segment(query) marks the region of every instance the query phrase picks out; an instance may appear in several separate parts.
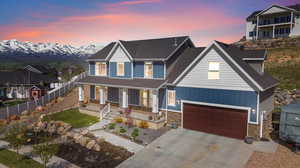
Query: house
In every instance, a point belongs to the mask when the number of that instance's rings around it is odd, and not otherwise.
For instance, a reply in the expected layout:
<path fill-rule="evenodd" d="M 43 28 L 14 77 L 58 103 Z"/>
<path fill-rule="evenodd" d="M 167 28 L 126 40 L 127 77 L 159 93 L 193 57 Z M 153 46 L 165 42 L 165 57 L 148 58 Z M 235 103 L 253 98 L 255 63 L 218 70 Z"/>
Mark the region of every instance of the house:
<path fill-rule="evenodd" d="M 50 84 L 53 83 L 57 83 L 58 81 L 56 77 L 25 70 L 17 70 L 9 72 L 11 71 L 0 72 L 0 95 L 1 99 L 8 99 L 6 98 L 12 99 L 16 98 L 20 99 L 33 98 L 37 98 L 44 95 L 49 89 L 50 91 Z M 40 89 L 39 93 L 35 90 Z"/>
<path fill-rule="evenodd" d="M 264 62 L 267 58 L 265 50 L 245 50 L 216 41 L 205 47 L 196 47 L 188 36 L 156 39 L 112 42 L 88 59 L 89 65 L 89 75 L 79 81 L 79 102 L 85 105 L 79 108 L 84 111 L 103 112 L 104 108 L 108 114 L 112 113 L 123 118 L 127 122 L 136 124 L 146 120 L 151 128 L 159 128 L 166 123 L 189 129 L 211 133 L 234 138 L 243 139 L 247 136 L 262 137 L 263 131 L 263 118 L 267 118 L 273 109 L 273 92 L 278 82 L 270 76 L 264 72 Z"/>
<path fill-rule="evenodd" d="M 287 6 L 273 5 L 266 9 L 253 12 L 250 16 L 247 17 L 246 22 L 246 39 L 249 40 L 266 39 L 270 38 L 287 37 L 291 37 L 300 36 L 300 3 L 295 5 Z"/>

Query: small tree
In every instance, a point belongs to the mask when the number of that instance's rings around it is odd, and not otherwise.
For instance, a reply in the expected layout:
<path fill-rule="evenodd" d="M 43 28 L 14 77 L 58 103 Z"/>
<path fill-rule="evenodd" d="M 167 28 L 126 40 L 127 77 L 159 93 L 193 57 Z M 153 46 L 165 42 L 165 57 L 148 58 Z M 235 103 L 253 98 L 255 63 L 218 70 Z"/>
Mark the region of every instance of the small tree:
<path fill-rule="evenodd" d="M 49 143 L 49 139 L 48 137 L 44 137 L 46 138 L 46 142 L 41 144 L 34 145 L 33 148 L 33 153 L 38 155 L 41 159 L 43 162 L 44 167 L 46 168 L 48 163 L 49 163 L 50 159 L 57 153 L 58 149 L 58 145 L 56 144 L 51 144 Z"/>
<path fill-rule="evenodd" d="M 27 140 L 25 135 L 26 131 L 26 127 L 25 127 L 21 124 L 20 123 L 16 123 L 10 127 L 6 133 L 5 137 L 8 142 L 10 147 L 16 150 L 17 154 L 19 154 L 19 149 L 25 144 L 26 140 Z M 18 158 L 18 160 L 20 159 L 22 158 Z"/>

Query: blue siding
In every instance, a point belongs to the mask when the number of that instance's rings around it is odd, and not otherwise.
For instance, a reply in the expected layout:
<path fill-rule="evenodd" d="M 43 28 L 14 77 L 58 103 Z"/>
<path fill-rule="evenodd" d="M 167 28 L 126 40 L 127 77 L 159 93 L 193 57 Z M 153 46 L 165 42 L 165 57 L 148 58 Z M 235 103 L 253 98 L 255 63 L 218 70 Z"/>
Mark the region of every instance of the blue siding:
<path fill-rule="evenodd" d="M 134 77 L 143 78 L 144 76 L 144 62 L 134 62 L 134 69 L 133 73 Z"/>
<path fill-rule="evenodd" d="M 95 62 L 89 62 L 89 71 L 90 75 L 95 75 Z"/>
<path fill-rule="evenodd" d="M 164 89 L 160 89 L 159 92 L 159 108 L 166 109 L 166 89 L 162 88 Z"/>
<path fill-rule="evenodd" d="M 95 97 L 95 87 L 96 86 L 92 85 L 90 87 L 90 99 L 93 99 L 94 101 Z"/>
<path fill-rule="evenodd" d="M 164 78 L 164 63 L 162 62 L 153 62 L 153 78 Z"/>
<path fill-rule="evenodd" d="M 125 68 L 125 72 L 124 76 L 117 76 L 117 63 L 115 62 L 110 62 L 109 65 L 109 73 L 110 77 L 114 77 L 125 78 L 130 78 L 132 77 L 131 68 L 131 63 L 129 62 L 125 62 L 124 64 Z"/>
<path fill-rule="evenodd" d="M 177 87 L 173 88 L 167 88 L 172 90 L 175 89 L 176 93 L 176 100 L 185 100 L 201 102 L 219 104 L 229 105 L 236 106 L 251 107 L 251 108 L 256 110 L 257 108 L 257 93 L 252 91 L 248 91 L 226 90 L 218 89 L 196 88 L 180 87 Z M 175 106 L 168 106 L 168 109 L 173 110 L 181 111 L 181 105 L 180 103 Z M 254 113 L 250 112 L 250 121 L 252 122 L 256 122 L 256 112 Z"/>

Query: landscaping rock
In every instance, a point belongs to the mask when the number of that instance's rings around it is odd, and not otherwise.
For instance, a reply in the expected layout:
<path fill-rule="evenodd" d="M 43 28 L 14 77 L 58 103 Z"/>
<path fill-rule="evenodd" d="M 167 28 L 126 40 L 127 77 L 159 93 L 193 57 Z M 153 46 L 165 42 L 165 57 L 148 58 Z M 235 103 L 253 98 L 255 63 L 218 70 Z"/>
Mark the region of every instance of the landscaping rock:
<path fill-rule="evenodd" d="M 89 133 L 89 130 L 86 129 L 80 132 L 81 135 L 85 135 Z"/>
<path fill-rule="evenodd" d="M 29 115 L 30 113 L 30 112 L 26 110 L 22 112 L 21 115 Z"/>
<path fill-rule="evenodd" d="M 20 117 L 16 115 L 12 115 L 12 117 L 11 115 L 9 119 L 12 120 L 19 120 L 20 118 Z"/>
<path fill-rule="evenodd" d="M 93 148 L 93 150 L 98 151 L 98 152 L 101 151 L 101 148 L 99 144 L 95 144 Z"/>
<path fill-rule="evenodd" d="M 88 145 L 86 144 L 89 142 L 89 138 L 82 136 L 82 137 L 78 139 L 79 144 L 82 146 Z"/>
<path fill-rule="evenodd" d="M 100 144 L 104 142 L 106 140 L 103 138 L 97 138 L 96 141 L 99 145 Z"/>
<path fill-rule="evenodd" d="M 96 142 L 95 140 L 91 140 L 88 144 L 87 142 L 86 148 L 91 149 L 95 146 Z"/>

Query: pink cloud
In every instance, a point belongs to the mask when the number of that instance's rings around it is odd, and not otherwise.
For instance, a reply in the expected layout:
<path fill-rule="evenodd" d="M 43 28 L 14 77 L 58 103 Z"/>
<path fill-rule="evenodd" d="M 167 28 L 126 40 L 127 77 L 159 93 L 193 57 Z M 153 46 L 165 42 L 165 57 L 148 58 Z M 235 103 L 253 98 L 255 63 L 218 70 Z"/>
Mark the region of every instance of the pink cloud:
<path fill-rule="evenodd" d="M 117 12 L 116 12 L 108 7 L 106 13 L 91 13 L 88 15 L 64 17 L 52 22 L 47 23 L 33 24 L 30 27 L 30 23 L 25 25 L 21 23 L 0 28 L 0 36 L 3 36 L 5 39 L 16 38 L 20 40 L 28 40 L 36 42 L 56 42 L 80 45 L 95 42 L 108 42 L 122 39 L 127 40 L 162 37 L 180 35 L 191 35 L 191 37 L 203 45 L 206 44 L 215 39 L 221 40 L 227 42 L 231 42 L 239 39 L 235 33 L 228 33 L 224 31 L 227 29 L 233 29 L 235 26 L 243 24 L 244 19 L 242 18 L 230 16 L 223 11 L 223 10 L 208 6 L 202 5 L 193 6 L 192 5 L 178 7 L 176 6 L 170 6 L 172 10 L 161 11 L 156 13 L 135 12 L 126 8 L 122 8 Z M 132 1 L 122 1 L 126 4 L 135 3 L 145 3 L 158 2 L 158 0 L 134 0 Z M 210 33 L 194 36 L 195 32 L 203 32 L 201 31 Z M 219 34 L 218 38 L 213 34 Z"/>
<path fill-rule="evenodd" d="M 128 1 L 123 1 L 118 3 L 118 5 L 135 5 L 142 4 L 153 3 L 157 3 L 162 1 L 160 0 L 132 0 Z"/>

